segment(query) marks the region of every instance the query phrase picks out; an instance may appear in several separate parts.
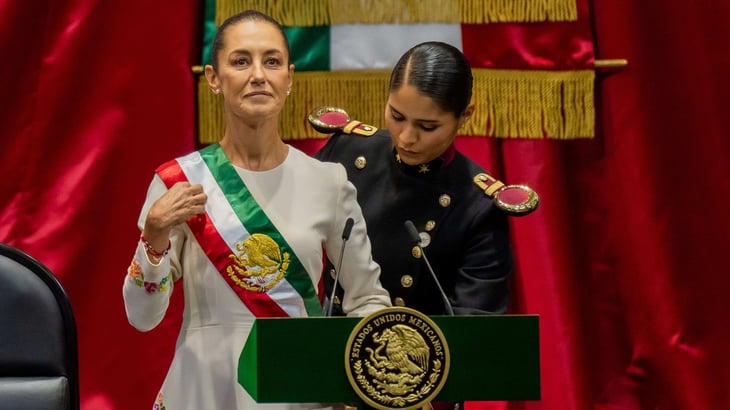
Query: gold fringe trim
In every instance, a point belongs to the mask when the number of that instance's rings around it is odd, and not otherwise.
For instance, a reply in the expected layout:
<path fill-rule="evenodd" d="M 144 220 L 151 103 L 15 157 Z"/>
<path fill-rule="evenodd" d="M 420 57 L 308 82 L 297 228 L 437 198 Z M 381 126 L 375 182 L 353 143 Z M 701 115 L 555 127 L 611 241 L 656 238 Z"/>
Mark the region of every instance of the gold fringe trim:
<path fill-rule="evenodd" d="M 403 24 L 426 23 L 457 23 L 474 24 L 515 22 L 576 21 L 578 17 L 576 0 L 385 0 L 308 0 L 305 5 L 298 1 L 290 0 L 216 0 L 216 24 L 219 25 L 228 17 L 244 10 L 253 9 L 259 10 L 271 16 L 285 26 L 298 26 L 303 27 L 344 24 Z"/>
<path fill-rule="evenodd" d="M 595 71 L 591 70 L 569 71 L 550 71 L 474 69 L 474 92 L 475 112 L 460 131 L 458 135 L 509 138 L 539 138 L 562 139 L 593 138 L 595 129 L 594 88 Z M 327 105 L 343 108 L 353 119 L 377 126 L 382 126 L 388 91 L 389 70 L 357 70 L 359 71 L 305 72 L 295 73 L 292 91 L 281 114 L 280 136 L 286 140 L 328 137 L 313 130 L 306 120 L 307 115 L 314 109 Z M 199 141 L 204 144 L 219 141 L 224 131 L 224 117 L 221 97 L 212 94 L 205 79 L 202 75 L 199 81 Z"/>
<path fill-rule="evenodd" d="M 221 94 L 217 95 L 212 92 L 205 76 L 201 74 L 198 79 L 198 84 L 197 89 L 198 93 L 197 97 L 198 103 L 198 139 L 200 143 L 205 144 L 213 143 L 221 140 L 225 130 L 225 118 L 223 106 L 223 98 Z"/>
<path fill-rule="evenodd" d="M 315 109 L 325 105 L 345 107 L 350 115 L 357 113 L 357 120 L 374 125 L 382 122 L 389 78 L 389 70 L 360 70 L 356 71 L 316 71 L 295 73 L 291 92 L 280 115 L 280 134 L 284 140 L 292 140 L 314 138 L 327 138 L 327 135 L 316 132 L 307 122 L 307 115 Z M 204 76 L 200 76 L 198 85 L 199 141 L 204 144 L 216 142 L 223 136 L 225 125 L 222 98 L 212 93 Z"/>
<path fill-rule="evenodd" d="M 484 135 L 502 138 L 545 138 L 562 139 L 593 138 L 595 130 L 594 85 L 595 74 L 594 70 L 557 71 L 474 69 L 473 101 L 476 105 L 474 114 L 461 131 L 466 135 Z"/>
<path fill-rule="evenodd" d="M 375 125 L 380 123 L 383 117 L 385 103 L 388 93 L 389 70 L 366 70 L 346 71 L 320 71 L 295 73 L 291 94 L 288 99 L 282 112 L 281 121 L 282 126 L 281 135 L 289 139 L 323 138 L 327 136 L 318 133 L 311 128 L 306 119 L 307 115 L 316 108 L 327 105 L 345 108 L 352 118 L 362 122 Z M 357 112 L 357 119 L 353 116 Z"/>
<path fill-rule="evenodd" d="M 521 22 L 543 22 L 576 21 L 578 17 L 577 0 L 459 0 L 460 23 L 475 24 Z"/>

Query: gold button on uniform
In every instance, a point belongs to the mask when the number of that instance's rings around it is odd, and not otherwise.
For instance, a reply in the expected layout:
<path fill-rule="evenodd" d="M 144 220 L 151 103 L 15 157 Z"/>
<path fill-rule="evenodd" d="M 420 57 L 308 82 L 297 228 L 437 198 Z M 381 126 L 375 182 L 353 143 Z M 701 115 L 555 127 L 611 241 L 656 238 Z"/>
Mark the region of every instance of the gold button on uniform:
<path fill-rule="evenodd" d="M 399 297 L 396 297 L 394 300 L 394 304 L 401 307 L 405 306 L 405 302 L 403 298 Z"/>
<path fill-rule="evenodd" d="M 335 279 L 336 277 L 336 271 L 333 267 L 329 272 L 331 277 L 333 278 L 331 279 Z"/>
<path fill-rule="evenodd" d="M 401 277 L 401 284 L 404 288 L 408 288 L 412 286 L 413 282 L 413 277 L 409 275 L 406 274 Z"/>
<path fill-rule="evenodd" d="M 451 197 L 447 194 L 442 194 L 439 198 L 439 203 L 442 207 L 446 207 L 450 206 L 451 202 Z"/>
<path fill-rule="evenodd" d="M 414 258 L 421 258 L 422 254 L 422 251 L 420 247 L 418 246 L 414 246 L 412 249 L 412 254 Z"/>
<path fill-rule="evenodd" d="M 357 169 L 363 169 L 367 165 L 367 161 L 365 157 L 363 156 L 358 156 L 355 160 L 354 164 Z"/>
<path fill-rule="evenodd" d="M 437 223 L 433 220 L 430 220 L 426 222 L 425 229 L 427 231 L 431 231 L 435 228 L 436 224 Z"/>
<path fill-rule="evenodd" d="M 333 299 L 334 306 L 335 305 L 340 305 L 341 302 L 338 296 L 336 294 Z"/>

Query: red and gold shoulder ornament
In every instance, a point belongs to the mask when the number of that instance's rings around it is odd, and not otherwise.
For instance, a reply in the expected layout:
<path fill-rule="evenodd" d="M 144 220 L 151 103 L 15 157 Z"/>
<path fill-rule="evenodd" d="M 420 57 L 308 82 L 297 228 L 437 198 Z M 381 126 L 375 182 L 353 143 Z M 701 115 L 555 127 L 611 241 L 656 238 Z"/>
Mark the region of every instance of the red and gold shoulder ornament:
<path fill-rule="evenodd" d="M 351 120 L 346 111 L 340 108 L 329 106 L 325 106 L 316 109 L 308 115 L 308 121 L 313 128 L 319 132 L 324 133 L 332 133 L 339 132 L 363 136 L 370 136 L 376 133 L 378 128 L 361 122 L 356 120 Z"/>

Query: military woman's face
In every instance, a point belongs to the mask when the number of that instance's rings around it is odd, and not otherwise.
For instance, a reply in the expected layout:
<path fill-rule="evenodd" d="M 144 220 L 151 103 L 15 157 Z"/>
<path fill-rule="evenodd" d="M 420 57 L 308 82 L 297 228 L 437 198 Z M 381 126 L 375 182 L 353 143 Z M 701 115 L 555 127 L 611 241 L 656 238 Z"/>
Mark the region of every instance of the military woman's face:
<path fill-rule="evenodd" d="M 416 165 L 428 162 L 438 157 L 445 152 L 454 141 L 458 128 L 465 118 L 457 118 L 453 113 L 444 111 L 436 105 L 433 99 L 420 93 L 414 86 L 406 84 L 389 94 L 385 110 L 385 121 L 393 143 L 401 161 L 409 165 Z"/>

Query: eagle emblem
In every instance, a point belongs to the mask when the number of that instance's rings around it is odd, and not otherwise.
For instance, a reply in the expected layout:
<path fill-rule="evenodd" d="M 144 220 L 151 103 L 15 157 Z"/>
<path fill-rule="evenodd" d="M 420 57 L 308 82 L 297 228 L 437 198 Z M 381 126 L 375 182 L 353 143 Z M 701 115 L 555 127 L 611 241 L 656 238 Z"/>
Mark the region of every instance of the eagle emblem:
<path fill-rule="evenodd" d="M 449 361 L 448 347 L 441 331 L 429 317 L 413 309 L 402 307 L 395 307 L 380 310 L 363 319 L 352 332 L 346 350 L 346 368 L 351 386 L 364 401 L 373 407 L 402 410 L 419 408 L 433 399 L 441 389 L 448 373 Z"/>
<path fill-rule="evenodd" d="M 429 356 L 429 350 L 422 336 L 414 329 L 408 326 L 398 324 L 384 330 L 381 334 L 375 333 L 373 336 L 373 341 L 379 344 L 375 350 L 369 347 L 365 349 L 370 353 L 370 362 L 377 368 L 397 369 L 400 373 L 417 374 L 422 374 L 427 367 Z M 380 354 L 385 347 L 385 356 Z"/>
<path fill-rule="evenodd" d="M 268 235 L 257 233 L 251 235 L 243 241 L 235 244 L 238 253 L 229 255 L 232 262 L 227 268 L 227 273 L 233 282 L 246 290 L 258 292 L 266 292 L 277 284 L 285 275 L 290 262 L 290 256 L 288 252 L 282 253 L 277 243 Z"/>

